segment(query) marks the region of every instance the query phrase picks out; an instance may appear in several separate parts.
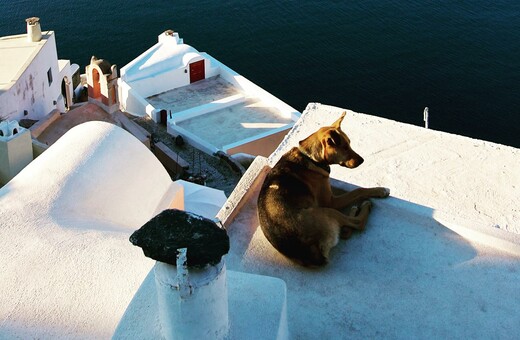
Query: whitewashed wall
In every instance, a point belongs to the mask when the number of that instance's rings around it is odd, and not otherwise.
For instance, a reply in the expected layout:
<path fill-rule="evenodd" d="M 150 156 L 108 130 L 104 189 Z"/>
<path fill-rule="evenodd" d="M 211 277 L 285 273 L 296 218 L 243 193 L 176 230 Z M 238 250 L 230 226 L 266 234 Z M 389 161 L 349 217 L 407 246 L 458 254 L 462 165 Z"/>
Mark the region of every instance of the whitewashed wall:
<path fill-rule="evenodd" d="M 11 120 L 18 120 L 23 118 L 40 119 L 56 108 L 59 101 L 62 100 L 61 95 L 61 81 L 56 46 L 54 31 L 43 32 L 42 42 L 36 42 L 33 44 L 38 44 L 44 42 L 40 50 L 25 70 L 20 76 L 17 82 L 9 90 L 0 96 L 0 106 L 2 109 L 1 116 Z M 51 85 L 49 85 L 47 74 L 50 67 L 53 79 Z M 24 110 L 27 110 L 29 116 L 24 116 Z"/>

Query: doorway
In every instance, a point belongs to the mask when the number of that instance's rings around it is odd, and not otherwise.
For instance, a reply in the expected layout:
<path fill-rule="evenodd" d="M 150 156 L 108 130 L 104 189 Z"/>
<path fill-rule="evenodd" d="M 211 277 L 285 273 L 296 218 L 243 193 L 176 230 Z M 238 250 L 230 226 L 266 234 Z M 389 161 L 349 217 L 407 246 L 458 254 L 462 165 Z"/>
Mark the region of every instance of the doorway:
<path fill-rule="evenodd" d="M 190 64 L 190 83 L 205 79 L 205 67 L 204 60 L 201 60 Z"/>
<path fill-rule="evenodd" d="M 93 90 L 92 97 L 92 98 L 99 99 L 101 96 L 100 79 L 100 75 L 98 71 L 94 68 L 92 71 Z"/>

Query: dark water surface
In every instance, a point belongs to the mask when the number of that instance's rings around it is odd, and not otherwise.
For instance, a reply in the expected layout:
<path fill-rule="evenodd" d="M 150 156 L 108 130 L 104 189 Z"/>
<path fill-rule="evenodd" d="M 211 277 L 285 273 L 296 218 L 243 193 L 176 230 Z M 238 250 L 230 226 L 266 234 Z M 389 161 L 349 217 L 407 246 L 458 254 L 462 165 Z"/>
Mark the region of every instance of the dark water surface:
<path fill-rule="evenodd" d="M 423 126 L 423 109 L 429 107 L 431 128 L 520 147 L 520 0 L 470 1 L 461 0 L 387 1 L 372 0 L 358 1 L 140 1 L 0 0 L 0 36 L 25 32 L 25 17 L 40 16 L 43 30 L 55 30 L 59 56 L 85 67 L 93 54 L 122 67 L 156 42 L 159 34 L 168 28 L 179 31 L 186 43 L 210 54 L 302 112 L 308 102 L 320 102 Z"/>

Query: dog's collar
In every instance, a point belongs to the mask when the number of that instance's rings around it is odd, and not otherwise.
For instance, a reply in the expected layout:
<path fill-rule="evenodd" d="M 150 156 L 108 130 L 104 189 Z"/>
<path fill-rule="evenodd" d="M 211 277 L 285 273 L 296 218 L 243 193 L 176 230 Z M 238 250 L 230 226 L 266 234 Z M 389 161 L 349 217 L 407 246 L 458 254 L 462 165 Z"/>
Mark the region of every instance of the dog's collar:
<path fill-rule="evenodd" d="M 304 150 L 299 147 L 298 148 L 298 149 L 303 156 L 309 161 L 316 166 L 322 169 L 328 173 L 330 173 L 331 170 L 329 165 L 326 163 L 320 163 L 311 158 Z"/>

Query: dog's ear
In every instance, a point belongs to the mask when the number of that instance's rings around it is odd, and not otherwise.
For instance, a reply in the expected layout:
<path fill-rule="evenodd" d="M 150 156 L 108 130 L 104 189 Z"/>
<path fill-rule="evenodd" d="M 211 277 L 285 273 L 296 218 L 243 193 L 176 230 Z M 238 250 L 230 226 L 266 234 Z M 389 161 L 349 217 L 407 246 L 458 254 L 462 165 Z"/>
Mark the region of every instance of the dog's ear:
<path fill-rule="evenodd" d="M 339 133 L 334 130 L 331 130 L 329 135 L 327 138 L 327 143 L 329 146 L 340 145 L 341 141 L 341 137 Z"/>
<path fill-rule="evenodd" d="M 339 129 L 341 128 L 341 124 L 346 114 L 346 110 L 345 112 L 344 110 L 340 118 L 332 124 L 332 127 Z"/>

